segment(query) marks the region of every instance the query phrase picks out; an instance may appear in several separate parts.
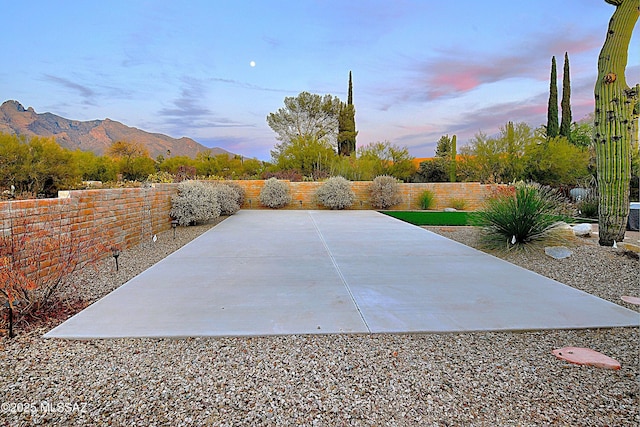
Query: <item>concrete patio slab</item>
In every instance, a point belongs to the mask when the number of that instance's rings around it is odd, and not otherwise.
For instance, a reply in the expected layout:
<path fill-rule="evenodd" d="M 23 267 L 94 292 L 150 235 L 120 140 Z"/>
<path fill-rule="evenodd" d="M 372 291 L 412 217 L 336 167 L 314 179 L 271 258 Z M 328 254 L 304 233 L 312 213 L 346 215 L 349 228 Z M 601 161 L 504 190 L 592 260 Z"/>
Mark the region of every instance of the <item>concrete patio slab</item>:
<path fill-rule="evenodd" d="M 638 326 L 640 319 L 638 313 L 575 289 L 425 230 L 373 211 L 292 211 L 242 210 L 48 333 L 44 337 L 78 339 L 132 337 L 234 336 L 288 334 L 437 332 L 560 329 L 629 326 Z"/>

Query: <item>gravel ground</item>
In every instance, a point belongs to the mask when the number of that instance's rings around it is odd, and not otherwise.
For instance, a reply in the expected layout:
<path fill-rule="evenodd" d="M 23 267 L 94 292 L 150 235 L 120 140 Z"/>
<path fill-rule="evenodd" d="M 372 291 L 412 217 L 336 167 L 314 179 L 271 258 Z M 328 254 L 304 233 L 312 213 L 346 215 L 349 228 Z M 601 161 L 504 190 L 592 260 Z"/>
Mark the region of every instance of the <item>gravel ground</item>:
<path fill-rule="evenodd" d="M 640 422 L 639 328 L 494 333 L 295 336 L 240 338 L 128 339 L 73 341 L 41 339 L 41 335 L 61 320 L 19 331 L 16 339 L 1 338 L 0 423 L 9 426 L 31 425 L 226 426 L 256 425 L 477 426 L 638 426 Z M 585 239 L 570 245 L 575 254 L 565 260 L 553 260 L 539 252 L 496 254 L 554 279 L 633 309 L 638 308 L 619 301 L 620 295 L 639 295 L 638 261 Z M 77 276 L 78 293 L 89 301 L 101 297 L 214 225 L 180 228 L 174 241 L 171 230 L 158 236 L 158 240 L 122 252 L 118 273 L 111 258 Z M 555 359 L 550 350 L 566 346 L 590 347 L 617 359 L 623 368 L 616 371 L 574 365 Z M 463 227 L 436 227 L 431 230 L 474 247 L 474 229 Z"/>

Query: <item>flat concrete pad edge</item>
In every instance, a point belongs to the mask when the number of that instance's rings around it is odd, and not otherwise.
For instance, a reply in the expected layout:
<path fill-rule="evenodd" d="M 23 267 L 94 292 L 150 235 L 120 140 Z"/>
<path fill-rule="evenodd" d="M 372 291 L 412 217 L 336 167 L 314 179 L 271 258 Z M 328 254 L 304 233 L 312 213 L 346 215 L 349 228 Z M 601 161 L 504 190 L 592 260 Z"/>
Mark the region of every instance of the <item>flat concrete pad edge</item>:
<path fill-rule="evenodd" d="M 237 336 L 352 333 L 407 333 L 571 329 L 639 326 L 640 315 L 636 312 L 588 294 L 430 232 L 374 211 L 298 211 L 242 210 L 47 333 L 46 338 L 82 339 L 140 337 Z"/>

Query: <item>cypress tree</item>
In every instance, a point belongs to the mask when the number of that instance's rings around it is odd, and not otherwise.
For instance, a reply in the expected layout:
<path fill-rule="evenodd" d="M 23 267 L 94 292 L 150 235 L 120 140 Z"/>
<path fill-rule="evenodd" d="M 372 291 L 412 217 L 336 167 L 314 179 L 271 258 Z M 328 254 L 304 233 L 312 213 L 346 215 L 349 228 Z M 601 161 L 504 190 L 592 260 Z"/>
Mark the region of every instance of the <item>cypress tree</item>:
<path fill-rule="evenodd" d="M 572 118 L 570 100 L 570 95 L 571 91 L 570 86 L 569 60 L 567 51 L 565 53 L 563 75 L 563 87 L 561 105 L 562 111 L 560 129 L 559 133 L 570 141 L 571 139 L 571 126 Z"/>
<path fill-rule="evenodd" d="M 352 77 L 352 73 L 350 70 L 349 74 L 348 93 L 348 97 L 347 104 L 349 105 L 353 105 L 353 96 Z"/>
<path fill-rule="evenodd" d="M 356 151 L 356 140 L 357 132 L 355 128 L 355 109 L 353 105 L 352 80 L 352 74 L 350 70 L 349 74 L 348 95 L 348 99 L 346 104 L 342 103 L 338 119 L 338 154 L 348 156 Z"/>
<path fill-rule="evenodd" d="M 551 138 L 558 135 L 558 99 L 557 88 L 556 65 L 555 56 L 552 56 L 552 60 L 550 80 L 550 92 L 548 104 L 547 133 L 547 138 Z"/>

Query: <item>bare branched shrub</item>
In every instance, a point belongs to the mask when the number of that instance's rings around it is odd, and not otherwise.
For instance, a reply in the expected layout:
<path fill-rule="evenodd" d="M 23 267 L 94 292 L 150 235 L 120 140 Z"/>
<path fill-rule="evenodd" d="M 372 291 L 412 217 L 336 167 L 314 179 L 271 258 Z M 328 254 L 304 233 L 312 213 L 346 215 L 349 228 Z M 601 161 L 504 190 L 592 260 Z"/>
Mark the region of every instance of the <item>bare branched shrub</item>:
<path fill-rule="evenodd" d="M 352 191 L 350 182 L 341 176 L 329 178 L 316 192 L 315 195 L 319 204 L 331 209 L 344 209 L 352 206 L 355 200 L 355 193 Z"/>
<path fill-rule="evenodd" d="M 261 204 L 270 208 L 282 208 L 291 202 L 291 197 L 288 186 L 286 182 L 280 181 L 275 178 L 271 178 L 266 180 L 262 189 L 261 190 L 259 197 Z"/>
<path fill-rule="evenodd" d="M 62 302 L 73 294 L 71 275 L 84 266 L 93 264 L 108 251 L 105 245 L 92 239 L 91 235 L 62 232 L 49 224 L 35 225 L 26 220 L 15 228 L 23 231 L 19 234 L 0 234 L 0 306 L 6 306 L 12 310 L 16 323 L 20 324 L 30 317 L 46 317 Z"/>
<path fill-rule="evenodd" d="M 303 181 L 303 176 L 299 171 L 295 170 L 281 170 L 273 172 L 268 171 L 262 172 L 262 179 L 265 180 L 272 178 L 280 179 L 284 180 L 288 180 L 292 182 L 299 182 Z"/>
<path fill-rule="evenodd" d="M 198 181 L 183 181 L 178 186 L 178 194 L 172 198 L 172 207 L 170 215 L 177 220 L 180 225 L 189 225 L 193 223 L 205 222 L 218 217 L 221 213 L 221 209 L 216 192 L 212 185 L 208 185 Z"/>
<path fill-rule="evenodd" d="M 371 202 L 373 207 L 381 209 L 386 209 L 395 205 L 396 205 L 402 201 L 402 197 L 400 192 L 400 188 L 398 180 L 392 176 L 382 175 L 375 178 L 370 186 Z"/>

